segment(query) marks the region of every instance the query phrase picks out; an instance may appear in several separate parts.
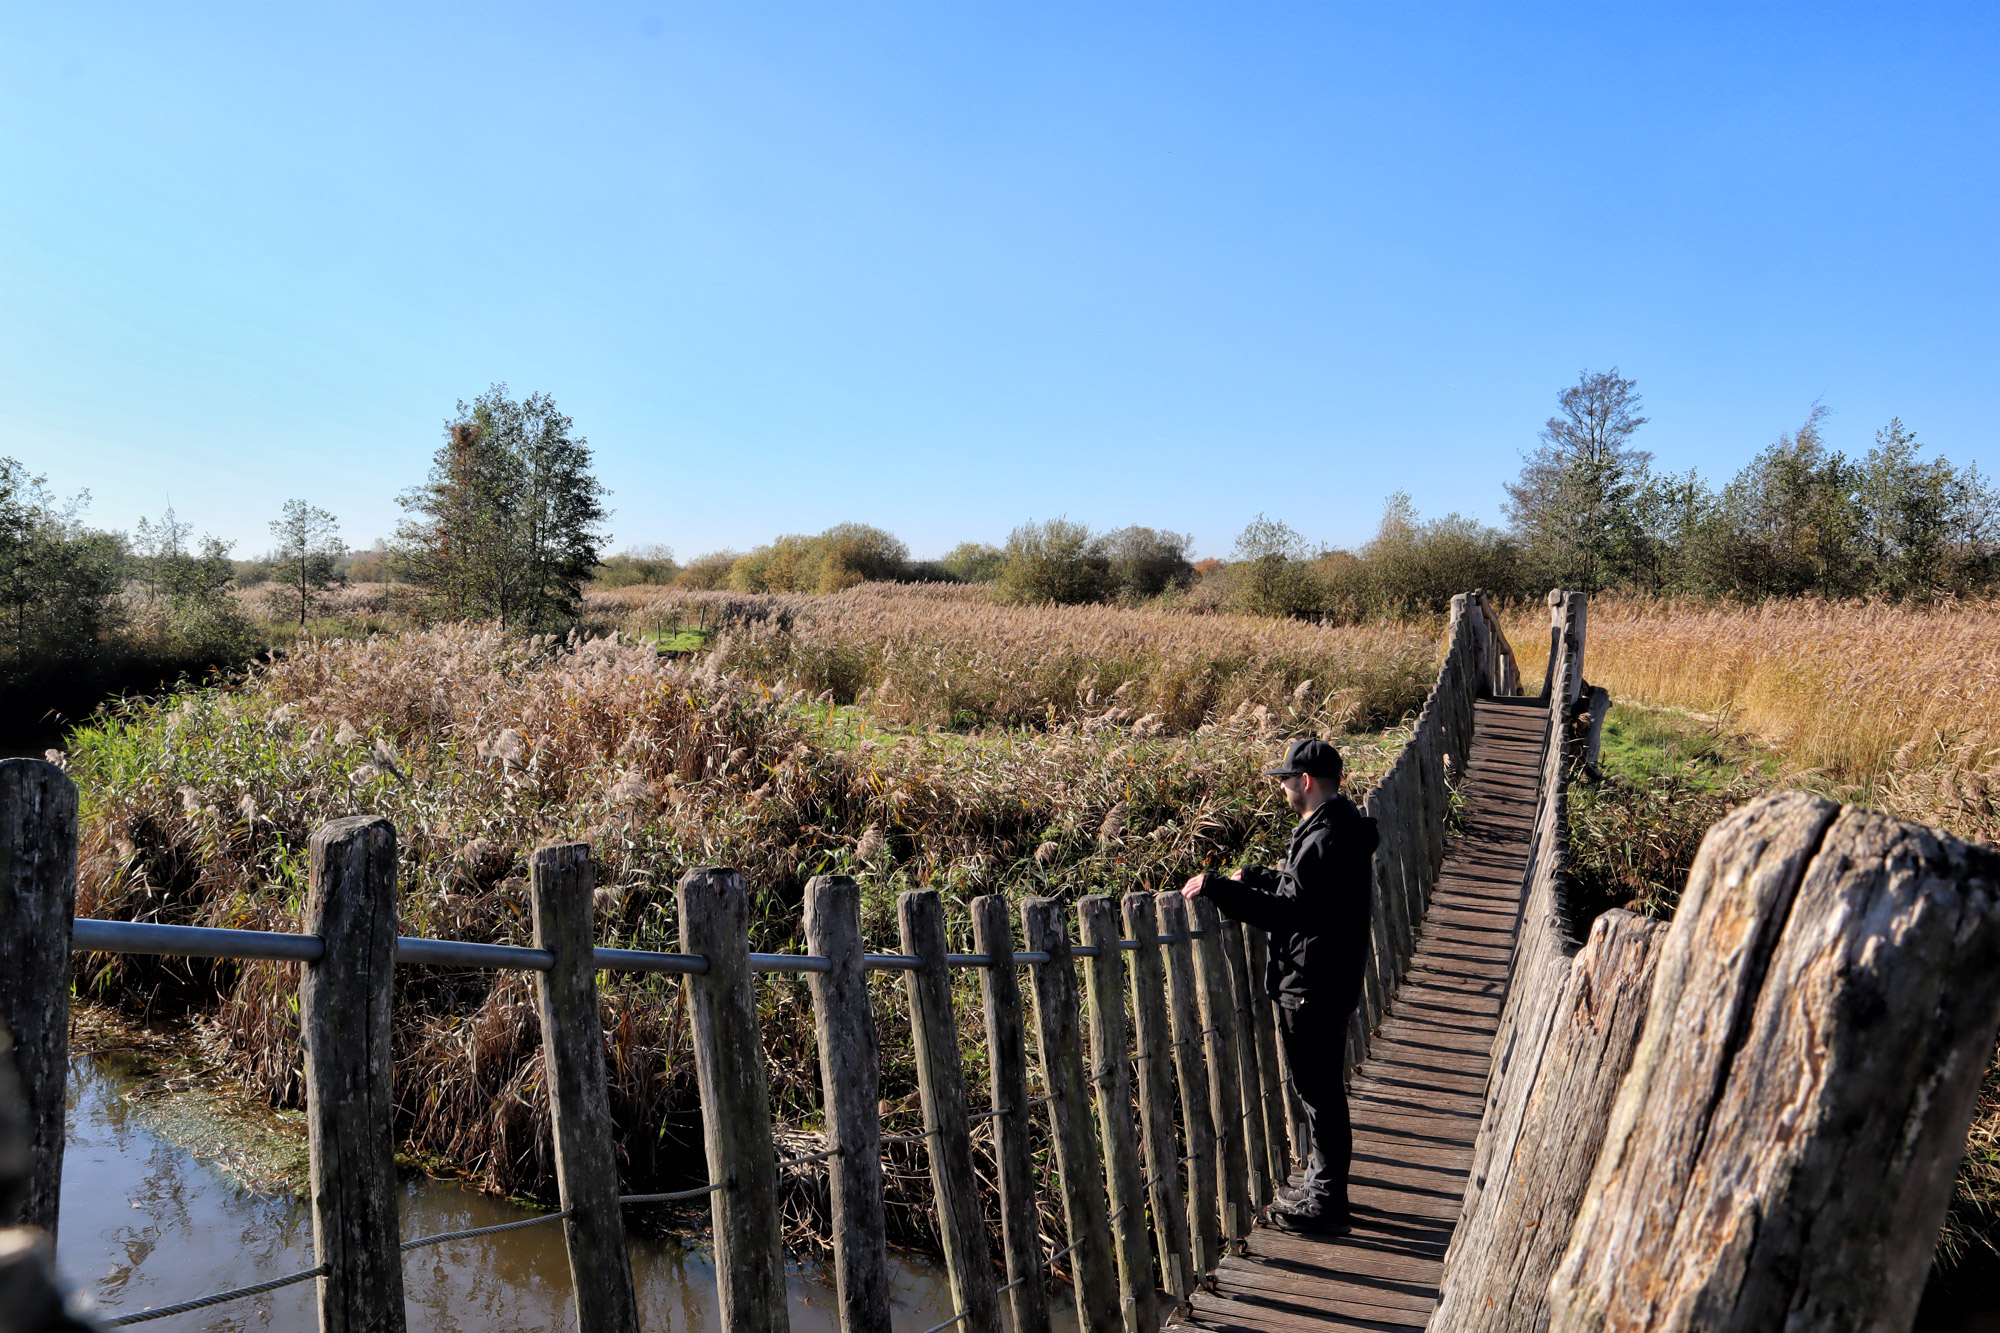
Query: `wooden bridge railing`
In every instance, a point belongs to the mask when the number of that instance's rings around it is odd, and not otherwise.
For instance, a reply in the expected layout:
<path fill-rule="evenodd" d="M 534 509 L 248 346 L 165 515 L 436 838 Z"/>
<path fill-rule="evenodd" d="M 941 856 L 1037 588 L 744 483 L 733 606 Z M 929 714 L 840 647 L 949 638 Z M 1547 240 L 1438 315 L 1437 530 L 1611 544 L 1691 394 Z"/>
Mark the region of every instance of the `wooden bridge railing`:
<path fill-rule="evenodd" d="M 1734 812 L 1708 831 L 1672 925 L 1612 910 L 1578 940 L 1564 902 L 1568 777 L 1592 760 L 1606 701 L 1582 682 L 1587 606 L 1581 594 L 1553 594 L 1548 739 L 1528 891 L 1472 1169 L 1429 1328 L 1439 1331 L 1661 1329 L 1906 1329 L 1914 1316 L 2000 1018 L 2000 855 L 1932 831 L 1798 792 L 1769 796 Z"/>
<path fill-rule="evenodd" d="M 593 865 L 586 844 L 545 845 L 530 856 L 533 947 L 397 937 L 396 829 L 379 817 L 338 820 L 313 835 L 306 932 L 287 934 L 75 919 L 76 792 L 61 768 L 35 760 L 0 761 L 0 1023 L 13 1033 L 33 1138 L 27 1193 L 0 1221 L 55 1229 L 58 1215 L 71 953 L 131 952 L 299 962 L 316 1266 L 296 1276 L 107 1321 L 143 1322 L 314 1279 L 322 1330 L 400 1330 L 404 1325 L 401 1253 L 448 1237 L 400 1238 L 394 1185 L 389 1012 L 393 968 L 422 964 L 526 970 L 535 973 L 557 1167 L 558 1211 L 509 1226 L 563 1222 L 580 1328 L 636 1331 L 637 1309 L 621 1213 L 624 1204 L 709 1197 L 721 1317 L 731 1331 L 787 1327 L 779 1172 L 817 1159 L 829 1162 L 840 1327 L 852 1331 L 889 1329 L 881 1145 L 903 1138 L 925 1143 L 956 1314 L 937 1329 L 999 1330 L 1003 1299 L 1018 1333 L 1048 1328 L 1047 1274 L 1059 1259 L 1071 1259 L 1080 1326 L 1092 1333 L 1153 1333 L 1289 1177 L 1299 1133 L 1263 979 L 1264 936 L 1174 892 L 1024 900 L 1018 949 L 1004 898 L 972 902 L 976 954 L 948 953 L 942 902 L 932 890 L 900 895 L 901 953 L 863 953 L 857 884 L 838 875 L 812 880 L 804 903 L 808 955 L 762 955 L 748 951 L 750 888 L 734 870 L 700 867 L 679 883 L 680 954 L 592 946 Z M 1381 823 L 1373 959 L 1345 1058 L 1358 1059 L 1407 965 L 1441 858 L 1450 796 L 1480 694 L 1518 690 L 1519 673 L 1491 605 L 1477 593 L 1455 599 L 1438 680 L 1395 762 L 1361 802 Z M 681 975 L 693 1030 L 709 1185 L 666 1194 L 620 1195 L 606 1087 L 597 973 L 625 970 Z M 786 1163 L 776 1160 L 753 978 L 772 970 L 808 974 L 822 1075 L 827 1148 Z M 877 1116 L 878 1040 L 863 974 L 872 969 L 904 973 L 916 1050 L 923 1132 L 885 1137 Z M 974 1111 L 960 1056 L 949 968 L 979 968 L 990 1078 L 988 1109 Z M 1047 1116 L 1066 1219 L 1067 1244 L 1051 1255 L 1036 1222 L 1028 1117 Z M 990 1138 L 1005 1249 L 996 1272 L 973 1160 L 974 1136 Z M 1034 996 L 1035 1062 L 1029 1059 L 1020 967 Z"/>

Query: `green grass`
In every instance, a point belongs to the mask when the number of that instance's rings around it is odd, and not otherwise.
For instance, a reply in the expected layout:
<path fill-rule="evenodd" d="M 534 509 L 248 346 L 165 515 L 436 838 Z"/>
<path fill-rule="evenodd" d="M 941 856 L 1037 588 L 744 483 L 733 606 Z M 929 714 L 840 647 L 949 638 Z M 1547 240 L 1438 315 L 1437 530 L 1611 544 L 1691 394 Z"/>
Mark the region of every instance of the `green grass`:
<path fill-rule="evenodd" d="M 650 643 L 662 652 L 678 652 L 697 651 L 706 648 L 715 635 L 715 630 L 681 628 L 674 631 L 659 630 L 642 633 L 639 637 L 642 642 Z"/>
<path fill-rule="evenodd" d="M 1571 848 L 1571 911 L 1580 935 L 1600 913 L 1619 906 L 1663 919 L 1671 917 L 1686 883 L 1693 859 L 1708 828 L 1734 807 L 1771 788 L 1779 777 L 1776 756 L 1717 724 L 1682 711 L 1616 704 L 1605 721 L 1598 775 L 1584 777 L 1572 786 L 1569 813 Z"/>

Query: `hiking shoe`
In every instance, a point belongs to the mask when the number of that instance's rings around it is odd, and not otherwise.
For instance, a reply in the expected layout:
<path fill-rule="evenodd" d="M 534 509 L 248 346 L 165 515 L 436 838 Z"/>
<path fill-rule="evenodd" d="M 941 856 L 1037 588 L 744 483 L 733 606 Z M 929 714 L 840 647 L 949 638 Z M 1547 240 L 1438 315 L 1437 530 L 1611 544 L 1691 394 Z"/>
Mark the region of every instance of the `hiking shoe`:
<path fill-rule="evenodd" d="M 1345 1235 L 1352 1231 L 1352 1220 L 1347 1212 L 1315 1207 L 1294 1207 L 1286 1209 L 1273 1208 L 1273 1221 L 1279 1228 L 1304 1234 L 1331 1236 Z"/>

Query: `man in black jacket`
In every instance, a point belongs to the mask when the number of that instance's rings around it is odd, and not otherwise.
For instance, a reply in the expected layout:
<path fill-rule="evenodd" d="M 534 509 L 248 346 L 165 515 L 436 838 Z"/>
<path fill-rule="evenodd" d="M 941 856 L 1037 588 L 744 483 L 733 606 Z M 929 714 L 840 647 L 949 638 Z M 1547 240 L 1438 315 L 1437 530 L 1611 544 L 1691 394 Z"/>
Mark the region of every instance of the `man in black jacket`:
<path fill-rule="evenodd" d="M 1347 1027 L 1360 996 L 1369 943 L 1373 853 L 1380 841 L 1375 822 L 1338 791 L 1344 765 L 1336 748 L 1320 740 L 1309 738 L 1292 742 L 1282 763 L 1264 771 L 1279 778 L 1290 809 L 1301 815 L 1281 870 L 1249 866 L 1234 880 L 1210 873 L 1191 878 L 1182 890 L 1189 899 L 1204 894 L 1228 917 L 1265 929 L 1270 936 L 1267 984 L 1279 1007 L 1280 1031 L 1293 1085 L 1306 1111 L 1312 1147 L 1298 1197 L 1272 1209 L 1280 1225 L 1303 1231 L 1340 1235 L 1349 1229 L 1347 1182 L 1353 1144 L 1342 1071 Z"/>

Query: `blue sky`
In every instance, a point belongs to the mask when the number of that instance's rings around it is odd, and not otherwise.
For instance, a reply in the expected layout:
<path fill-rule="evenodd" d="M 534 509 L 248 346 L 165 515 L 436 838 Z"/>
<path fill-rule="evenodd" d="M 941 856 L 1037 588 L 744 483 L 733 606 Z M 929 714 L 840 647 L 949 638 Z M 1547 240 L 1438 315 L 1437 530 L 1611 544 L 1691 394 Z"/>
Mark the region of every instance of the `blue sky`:
<path fill-rule="evenodd" d="M 810 5 L 11 5 L 0 9 L 0 446 L 65 492 L 88 486 L 95 522 L 122 528 L 165 507 L 253 552 L 288 496 L 331 508 L 355 545 L 393 531 L 396 493 L 420 480 L 455 402 L 496 381 L 551 392 L 591 441 L 614 508 L 615 546 L 665 541 L 684 556 L 856 518 L 892 529 L 922 555 L 1048 516 L 1186 529 L 1214 555 L 1260 510 L 1335 544 L 1366 539 L 1390 490 L 1408 490 L 1422 512 L 1498 519 L 1501 490 L 1564 383 L 1614 363 L 1640 383 L 1660 464 L 1723 477 L 1824 400 L 1833 444 L 1858 453 L 1891 414 L 1948 457 L 2000 472 L 2000 96 L 2000 6 L 1580 6 L 844 3 Z"/>

